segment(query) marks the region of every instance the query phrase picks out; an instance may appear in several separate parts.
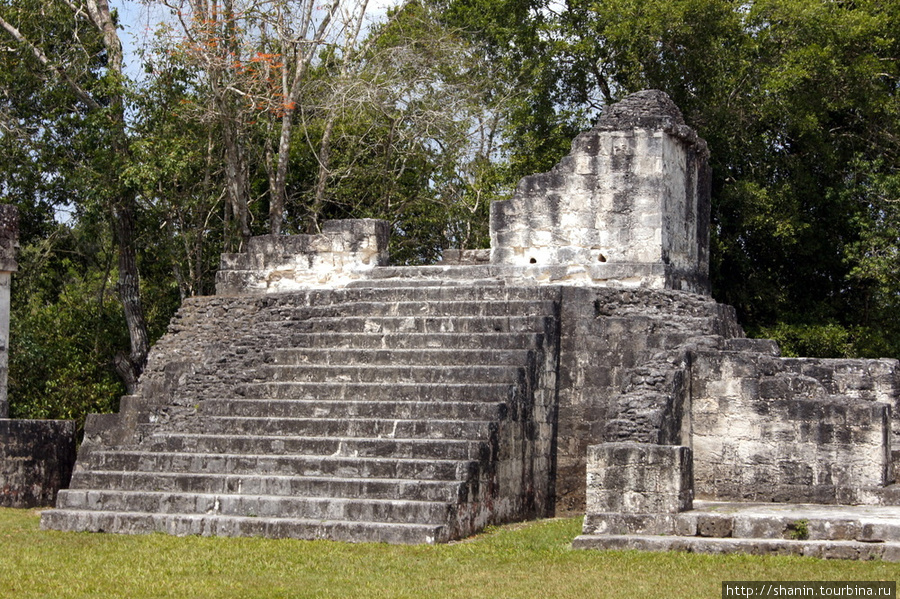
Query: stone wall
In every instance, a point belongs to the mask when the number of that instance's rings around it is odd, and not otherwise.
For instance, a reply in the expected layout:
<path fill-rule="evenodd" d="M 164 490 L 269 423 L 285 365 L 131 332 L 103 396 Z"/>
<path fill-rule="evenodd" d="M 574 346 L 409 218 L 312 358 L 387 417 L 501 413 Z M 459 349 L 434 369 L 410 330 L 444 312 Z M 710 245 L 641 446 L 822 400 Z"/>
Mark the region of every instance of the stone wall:
<path fill-rule="evenodd" d="M 691 363 L 692 404 L 691 409 L 691 437 L 695 458 L 697 497 L 715 499 L 828 503 L 879 503 L 881 489 L 894 481 L 890 445 L 899 428 L 892 413 L 898 392 L 896 360 L 854 360 L 786 359 L 765 353 L 725 351 L 697 351 Z"/>
<path fill-rule="evenodd" d="M 75 461 L 75 421 L 29 420 L 0 420 L 0 506 L 5 507 L 23 508 L 49 506 L 55 502 L 58 491 L 68 486 Z"/>
<path fill-rule="evenodd" d="M 523 178 L 511 200 L 494 202 L 491 207 L 491 233 L 492 263 L 521 266 L 565 265 L 571 280 L 603 282 L 615 279 L 621 285 L 709 292 L 708 258 L 710 194 L 706 144 L 688 127 L 672 101 L 663 92 L 649 91 L 632 95 L 605 110 L 596 127 L 574 139 L 571 153 L 550 172 Z"/>
<path fill-rule="evenodd" d="M 237 254 L 223 254 L 216 280 L 217 295 L 268 292 L 282 292 L 321 287 L 338 287 L 360 278 L 377 266 L 387 265 L 388 259 L 389 223 L 370 219 L 325 221 L 321 234 L 286 236 L 265 235 L 251 238 L 245 251 Z"/>

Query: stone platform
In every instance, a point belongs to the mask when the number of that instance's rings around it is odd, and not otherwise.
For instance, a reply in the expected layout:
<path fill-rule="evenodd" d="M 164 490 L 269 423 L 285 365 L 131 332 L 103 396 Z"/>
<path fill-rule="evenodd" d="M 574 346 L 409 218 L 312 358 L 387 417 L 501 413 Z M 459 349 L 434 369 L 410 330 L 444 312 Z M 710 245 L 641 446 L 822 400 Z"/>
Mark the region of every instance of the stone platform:
<path fill-rule="evenodd" d="M 900 509 L 893 506 L 846 506 L 838 505 L 696 501 L 693 510 L 672 515 L 668 522 L 672 534 L 661 535 L 629 534 L 583 534 L 575 539 L 572 546 L 577 549 L 676 551 L 713 554 L 740 552 L 757 555 L 791 555 L 835 559 L 877 559 L 900 563 Z M 585 520 L 585 531 L 603 529 L 603 522 L 589 516 Z"/>
<path fill-rule="evenodd" d="M 447 263 L 423 267 L 389 266 L 387 222 L 328 221 L 318 235 L 252 238 L 243 254 L 222 256 L 215 297 L 188 299 L 153 350 L 135 395 L 123 398 L 119 414 L 91 416 L 70 487 L 41 521 L 47 529 L 283 537 L 430 544 L 464 537 L 489 524 L 571 513 L 587 513 L 577 547 L 779 552 L 837 557 L 896 559 L 899 493 L 895 484 L 900 442 L 900 367 L 896 360 L 830 360 L 782 357 L 774 341 L 746 339 L 733 310 L 709 297 L 709 186 L 706 145 L 687 126 L 665 93 L 637 93 L 608 109 L 595 128 L 578 136 L 569 154 L 552 171 L 524 178 L 512 198 L 492 205 L 490 251 L 447 253 Z M 876 505 L 852 512 L 841 504 Z"/>

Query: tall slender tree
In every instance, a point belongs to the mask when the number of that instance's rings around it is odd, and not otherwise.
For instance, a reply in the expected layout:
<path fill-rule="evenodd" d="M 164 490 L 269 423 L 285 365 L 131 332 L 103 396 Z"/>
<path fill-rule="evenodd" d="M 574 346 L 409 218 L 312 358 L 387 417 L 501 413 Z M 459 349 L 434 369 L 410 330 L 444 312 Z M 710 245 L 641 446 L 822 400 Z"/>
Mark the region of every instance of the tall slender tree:
<path fill-rule="evenodd" d="M 8 43 L 15 47 L 20 58 L 33 64 L 48 79 L 63 85 L 73 99 L 64 109 L 81 116 L 79 123 L 93 139 L 82 158 L 89 160 L 96 194 L 107 212 L 118 250 L 118 275 L 117 292 L 122 304 L 130 338 L 130 351 L 116 356 L 116 367 L 129 390 L 133 389 L 145 365 L 149 348 L 149 338 L 141 300 L 135 241 L 136 193 L 120 176 L 130 156 L 130 143 L 126 120 L 126 85 L 122 48 L 113 14 L 106 0 L 57 0 L 47 3 L 32 3 L 23 1 L 0 5 L 0 25 Z M 72 37 L 64 43 L 47 35 L 41 13 L 53 13 L 55 19 L 65 18 Z M 74 52 L 65 52 L 73 39 L 76 47 Z"/>

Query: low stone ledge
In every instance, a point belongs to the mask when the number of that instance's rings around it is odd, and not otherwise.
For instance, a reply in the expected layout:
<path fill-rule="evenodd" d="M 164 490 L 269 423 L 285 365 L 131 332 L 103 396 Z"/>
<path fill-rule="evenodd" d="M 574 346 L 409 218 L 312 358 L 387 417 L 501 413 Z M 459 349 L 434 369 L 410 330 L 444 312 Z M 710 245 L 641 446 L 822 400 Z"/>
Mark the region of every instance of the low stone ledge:
<path fill-rule="evenodd" d="M 590 513 L 585 516 L 582 532 L 587 535 L 631 535 L 635 534 L 652 535 L 674 535 L 679 529 L 679 524 L 683 522 L 673 514 L 633 514 L 611 513 Z M 685 535 L 692 536 L 691 532 L 685 531 Z"/>
<path fill-rule="evenodd" d="M 441 264 L 463 264 L 467 265 L 488 264 L 490 261 L 491 249 L 464 250 L 454 249 L 443 250 Z"/>
<path fill-rule="evenodd" d="M 584 517 L 583 536 L 653 536 L 694 538 L 777 540 L 821 542 L 900 543 L 900 515 L 891 506 L 837 506 L 833 505 L 714 502 L 697 501 L 695 510 L 672 514 L 646 514 L 590 513 Z"/>
<path fill-rule="evenodd" d="M 436 265 L 424 266 L 382 266 L 366 271 L 360 279 L 351 284 L 363 284 L 375 280 L 382 282 L 393 280 L 399 285 L 407 284 L 412 281 L 432 281 L 434 285 L 463 284 L 475 285 L 502 284 L 523 286 L 544 285 L 583 287 L 604 287 L 620 289 L 665 289 L 670 288 L 691 292 L 697 292 L 693 284 L 677 285 L 670 281 L 680 278 L 670 266 L 633 263 L 613 263 L 590 265 L 532 265 L 525 266 L 486 264 L 479 262 L 461 262 L 445 261 Z"/>
<path fill-rule="evenodd" d="M 900 562 L 900 542 L 872 543 L 853 541 L 810 541 L 775 539 L 753 539 L 665 536 L 623 535 L 581 535 L 575 539 L 572 545 L 574 549 L 662 551 L 678 551 L 709 554 L 744 553 L 754 555 L 789 555 L 830 559 L 873 560 L 878 559 L 888 562 Z"/>
<path fill-rule="evenodd" d="M 26 508 L 48 506 L 54 503 L 59 490 L 68 487 L 75 461 L 75 422 L 70 420 L 0 420 L 0 507 Z"/>

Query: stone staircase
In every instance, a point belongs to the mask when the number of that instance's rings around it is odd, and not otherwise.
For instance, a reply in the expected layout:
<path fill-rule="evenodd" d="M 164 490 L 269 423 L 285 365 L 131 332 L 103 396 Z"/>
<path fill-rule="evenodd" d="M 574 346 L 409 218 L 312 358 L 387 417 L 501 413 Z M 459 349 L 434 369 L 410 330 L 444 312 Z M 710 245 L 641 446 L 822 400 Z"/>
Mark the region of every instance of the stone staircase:
<path fill-rule="evenodd" d="M 401 543 L 443 542 L 469 535 L 486 525 L 544 515 L 552 511 L 550 477 L 558 335 L 558 292 L 548 288 L 415 284 L 378 286 L 378 282 L 353 288 L 264 296 L 198 298 L 187 301 L 155 348 L 137 395 L 123 398 L 120 414 L 90 418 L 70 489 L 60 494 L 56 509 L 43 513 L 42 526 L 53 529 L 120 532 L 282 537 Z"/>

